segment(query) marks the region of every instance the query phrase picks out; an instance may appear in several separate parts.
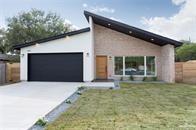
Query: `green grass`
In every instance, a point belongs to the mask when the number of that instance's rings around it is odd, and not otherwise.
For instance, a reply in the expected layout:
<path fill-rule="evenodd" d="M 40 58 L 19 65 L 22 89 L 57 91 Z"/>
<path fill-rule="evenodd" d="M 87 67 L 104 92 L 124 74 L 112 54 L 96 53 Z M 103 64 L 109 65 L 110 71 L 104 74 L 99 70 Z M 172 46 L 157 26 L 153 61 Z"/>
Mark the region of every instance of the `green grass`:
<path fill-rule="evenodd" d="M 183 129 L 196 129 L 196 85 L 174 84 L 121 84 L 121 90 L 89 90 L 83 94 L 81 96 L 73 105 L 68 111 L 63 114 L 54 122 L 48 125 L 46 129 L 49 130 L 90 130 L 94 129 L 111 130 L 147 129 L 151 130 L 156 129 Z"/>

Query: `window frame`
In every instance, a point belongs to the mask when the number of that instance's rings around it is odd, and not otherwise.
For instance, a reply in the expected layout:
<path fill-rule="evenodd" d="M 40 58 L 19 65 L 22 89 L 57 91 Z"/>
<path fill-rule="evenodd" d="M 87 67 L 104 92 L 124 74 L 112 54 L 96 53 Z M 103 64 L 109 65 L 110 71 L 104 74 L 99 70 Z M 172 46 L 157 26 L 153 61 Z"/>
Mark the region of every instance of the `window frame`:
<path fill-rule="evenodd" d="M 113 56 L 113 72 L 114 76 L 123 77 L 121 76 L 125 77 L 129 77 L 131 75 L 126 75 L 125 72 L 125 57 L 138 57 L 136 56 Z M 137 56 L 140 57 L 144 57 L 144 75 L 134 75 L 132 76 L 141 77 L 156 77 L 157 75 L 157 57 L 156 56 L 152 56 L 155 57 L 155 61 L 154 59 L 155 63 L 155 75 L 147 75 L 147 71 L 146 73 L 147 69 L 147 68 L 146 64 L 147 66 L 146 61 L 147 61 L 146 58 L 151 56 Z M 115 72 L 115 57 L 122 57 L 123 59 L 123 74 L 121 75 L 116 75 Z"/>

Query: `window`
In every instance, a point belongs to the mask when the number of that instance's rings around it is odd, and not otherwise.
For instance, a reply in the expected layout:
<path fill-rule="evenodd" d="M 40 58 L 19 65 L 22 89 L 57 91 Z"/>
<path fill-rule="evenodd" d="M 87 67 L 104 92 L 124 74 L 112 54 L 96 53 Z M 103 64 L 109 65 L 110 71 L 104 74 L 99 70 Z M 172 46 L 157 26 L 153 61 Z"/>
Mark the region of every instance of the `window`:
<path fill-rule="evenodd" d="M 124 57 L 114 57 L 115 71 L 115 75 L 130 75 L 147 76 L 156 76 L 156 71 L 155 60 L 155 56 L 128 56 Z"/>
<path fill-rule="evenodd" d="M 114 58 L 115 62 L 115 75 L 123 75 L 123 57 L 116 57 Z"/>
<path fill-rule="evenodd" d="M 146 59 L 146 74 L 149 75 L 155 75 L 155 57 L 153 56 L 147 56 Z"/>
<path fill-rule="evenodd" d="M 138 56 L 136 57 L 125 57 L 125 75 L 144 75 L 144 57 Z"/>

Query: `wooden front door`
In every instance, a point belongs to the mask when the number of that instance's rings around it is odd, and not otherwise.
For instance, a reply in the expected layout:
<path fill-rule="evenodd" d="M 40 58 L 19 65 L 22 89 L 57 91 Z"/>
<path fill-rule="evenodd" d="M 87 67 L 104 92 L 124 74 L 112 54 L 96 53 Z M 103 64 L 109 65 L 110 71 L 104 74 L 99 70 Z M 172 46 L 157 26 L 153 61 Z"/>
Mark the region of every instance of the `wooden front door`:
<path fill-rule="evenodd" d="M 96 78 L 99 79 L 107 79 L 107 56 L 97 56 L 96 59 Z"/>

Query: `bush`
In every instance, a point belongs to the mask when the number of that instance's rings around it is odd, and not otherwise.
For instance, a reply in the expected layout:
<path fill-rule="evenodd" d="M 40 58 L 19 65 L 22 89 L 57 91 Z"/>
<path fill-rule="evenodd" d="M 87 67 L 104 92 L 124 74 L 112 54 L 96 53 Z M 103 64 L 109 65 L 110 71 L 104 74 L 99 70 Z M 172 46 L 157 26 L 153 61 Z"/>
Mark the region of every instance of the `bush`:
<path fill-rule="evenodd" d="M 129 79 L 132 81 L 134 80 L 133 75 L 130 75 Z"/>
<path fill-rule="evenodd" d="M 84 90 L 85 88 L 85 86 L 80 86 L 79 88 L 78 86 L 78 91 Z"/>
<path fill-rule="evenodd" d="M 65 102 L 68 104 L 71 104 L 71 100 L 68 98 L 68 100 L 67 98 Z"/>
<path fill-rule="evenodd" d="M 144 81 L 148 82 L 153 81 L 157 81 L 157 77 L 144 77 L 143 80 Z"/>
<path fill-rule="evenodd" d="M 190 44 L 184 44 L 180 47 L 176 48 L 176 55 L 175 60 L 179 62 L 185 62 L 191 60 L 196 60 L 196 44 L 192 43 L 188 43 Z"/>
<path fill-rule="evenodd" d="M 157 81 L 157 77 L 152 77 L 153 82 L 154 81 Z"/>
<path fill-rule="evenodd" d="M 147 81 L 149 79 L 147 77 L 143 77 L 143 81 Z"/>
<path fill-rule="evenodd" d="M 34 124 L 41 126 L 45 126 L 47 124 L 47 120 L 46 122 L 42 117 L 42 119 L 38 119 L 38 121 Z"/>
<path fill-rule="evenodd" d="M 82 92 L 78 90 L 77 93 L 78 95 L 82 95 Z"/>
<path fill-rule="evenodd" d="M 120 81 L 123 81 L 123 77 L 122 78 L 121 76 Z"/>

